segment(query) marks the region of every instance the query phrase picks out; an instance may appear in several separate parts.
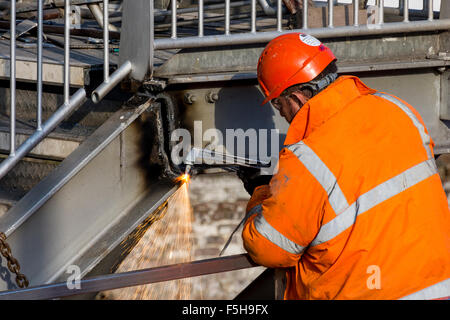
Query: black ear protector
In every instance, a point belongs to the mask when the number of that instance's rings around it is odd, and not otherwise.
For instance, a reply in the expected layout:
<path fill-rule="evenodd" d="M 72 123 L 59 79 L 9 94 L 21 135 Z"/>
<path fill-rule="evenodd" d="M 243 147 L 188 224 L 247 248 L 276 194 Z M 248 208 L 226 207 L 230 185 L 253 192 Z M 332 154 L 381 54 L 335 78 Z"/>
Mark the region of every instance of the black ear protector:
<path fill-rule="evenodd" d="M 312 97 L 314 96 L 324 89 L 329 85 L 336 80 L 338 76 L 337 73 L 329 73 L 321 79 L 316 81 L 314 81 L 314 80 L 304 84 L 300 87 L 301 90 L 306 89 L 311 91 L 312 95 Z"/>
<path fill-rule="evenodd" d="M 337 73 L 330 73 L 325 76 L 319 80 L 314 81 L 314 80 L 304 84 L 300 85 L 297 90 L 306 90 L 310 91 L 312 95 L 310 98 L 314 97 L 316 95 L 337 79 L 338 76 Z M 282 93 L 279 97 L 288 97 L 295 100 L 299 105 L 303 105 L 297 97 L 291 93 L 287 94 Z M 281 98 L 275 98 L 271 100 L 272 105 L 278 109 L 279 109 L 281 105 L 279 99 Z"/>

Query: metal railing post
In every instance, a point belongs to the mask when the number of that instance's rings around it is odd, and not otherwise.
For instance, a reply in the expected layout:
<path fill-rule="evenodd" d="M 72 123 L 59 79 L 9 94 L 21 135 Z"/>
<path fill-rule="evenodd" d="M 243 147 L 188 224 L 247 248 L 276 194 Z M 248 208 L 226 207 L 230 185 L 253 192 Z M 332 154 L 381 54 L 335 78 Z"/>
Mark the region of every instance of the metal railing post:
<path fill-rule="evenodd" d="M 150 13 L 149 11 L 150 17 L 149 23 L 150 25 L 150 41 L 149 46 L 150 44 L 149 55 L 149 65 L 150 71 L 149 69 L 150 78 L 154 77 L 153 76 L 154 58 L 154 17 L 155 13 L 154 6 L 154 0 L 150 0 Z M 128 72 L 131 72 L 131 67 L 130 65 L 130 71 Z"/>
<path fill-rule="evenodd" d="M 409 0 L 403 0 L 403 12 L 404 18 L 403 22 L 409 22 Z"/>
<path fill-rule="evenodd" d="M 334 25 L 334 1 L 332 0 L 328 0 L 328 27 L 333 27 Z"/>
<path fill-rule="evenodd" d="M 382 24 L 384 23 L 384 0 L 379 0 L 379 22 L 377 23 Z"/>
<path fill-rule="evenodd" d="M 280 32 L 282 31 L 282 0 L 277 0 L 277 31 Z"/>
<path fill-rule="evenodd" d="M 203 30 L 204 24 L 204 4 L 203 0 L 199 0 L 198 9 L 198 35 L 199 37 L 203 37 L 204 33 L 204 28 Z"/>
<path fill-rule="evenodd" d="M 308 27 L 308 0 L 303 0 L 303 23 L 302 27 L 303 29 L 307 29 Z"/>
<path fill-rule="evenodd" d="M 434 0 L 428 0 L 428 21 L 433 21 L 434 19 L 433 1 Z"/>
<path fill-rule="evenodd" d="M 37 68 L 37 130 L 40 131 L 42 130 L 42 106 L 43 84 L 43 0 L 38 0 L 38 26 L 37 39 L 38 45 Z"/>
<path fill-rule="evenodd" d="M 176 39 L 177 37 L 177 0 L 171 0 L 171 26 L 172 28 L 171 33 L 171 37 L 172 39 Z"/>
<path fill-rule="evenodd" d="M 354 26 L 358 26 L 359 24 L 359 0 L 353 0 L 354 18 Z"/>
<path fill-rule="evenodd" d="M 229 35 L 230 33 L 230 0 L 225 0 L 225 35 Z"/>
<path fill-rule="evenodd" d="M 109 82 L 109 27 L 108 29 L 109 23 L 109 0 L 104 0 L 103 3 L 103 31 L 104 53 L 104 82 Z"/>
<path fill-rule="evenodd" d="M 251 0 L 251 33 L 256 33 L 256 0 Z"/>
<path fill-rule="evenodd" d="M 65 0 L 64 5 L 64 63 L 64 103 L 68 105 L 70 98 L 70 6 L 71 0 Z"/>
<path fill-rule="evenodd" d="M 16 114 L 16 24 L 16 5 L 15 0 L 11 1 L 10 26 L 10 156 L 15 156 L 15 136 L 16 130 L 15 126 Z"/>

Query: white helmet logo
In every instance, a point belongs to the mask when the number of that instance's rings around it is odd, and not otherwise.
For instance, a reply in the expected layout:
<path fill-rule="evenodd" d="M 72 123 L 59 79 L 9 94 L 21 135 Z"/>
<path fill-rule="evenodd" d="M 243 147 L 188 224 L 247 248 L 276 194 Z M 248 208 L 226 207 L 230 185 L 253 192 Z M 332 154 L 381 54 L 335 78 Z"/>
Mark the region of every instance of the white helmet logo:
<path fill-rule="evenodd" d="M 317 46 L 321 45 L 321 42 L 317 39 L 314 37 L 310 35 L 304 34 L 300 34 L 299 37 L 300 40 L 307 45 L 312 46 Z"/>

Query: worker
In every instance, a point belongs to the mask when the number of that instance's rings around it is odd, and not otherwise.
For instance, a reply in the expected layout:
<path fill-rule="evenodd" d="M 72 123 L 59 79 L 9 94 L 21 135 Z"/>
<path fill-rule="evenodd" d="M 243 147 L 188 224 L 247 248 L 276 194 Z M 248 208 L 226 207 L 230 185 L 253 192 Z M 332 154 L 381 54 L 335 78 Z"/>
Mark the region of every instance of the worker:
<path fill-rule="evenodd" d="M 285 268 L 286 274 L 285 299 L 442 299 L 450 296 L 450 214 L 447 200 L 436 168 L 433 150 L 434 144 L 420 115 L 404 100 L 368 87 L 356 76 L 337 76 L 336 59 L 332 51 L 312 36 L 300 33 L 290 33 L 276 38 L 267 45 L 260 56 L 257 68 L 258 82 L 265 97 L 264 104 L 270 102 L 290 124 L 284 144 L 279 156 L 278 170 L 268 184 L 255 187 L 247 207 L 247 217 L 242 234 L 245 249 L 256 263 L 271 268 Z"/>

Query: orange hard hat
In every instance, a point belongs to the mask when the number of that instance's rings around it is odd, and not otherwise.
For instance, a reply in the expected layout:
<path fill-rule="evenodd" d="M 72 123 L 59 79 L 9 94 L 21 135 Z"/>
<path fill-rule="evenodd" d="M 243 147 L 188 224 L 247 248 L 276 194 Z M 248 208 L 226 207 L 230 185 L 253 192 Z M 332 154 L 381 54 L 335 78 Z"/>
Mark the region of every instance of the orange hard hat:
<path fill-rule="evenodd" d="M 264 104 L 273 99 L 278 97 L 286 89 L 295 84 L 307 83 L 319 75 L 330 63 L 336 59 L 331 50 L 314 37 L 303 33 L 289 33 L 278 37 L 269 42 L 263 51 L 259 59 L 257 69 L 258 82 L 266 98 L 263 103 Z"/>

